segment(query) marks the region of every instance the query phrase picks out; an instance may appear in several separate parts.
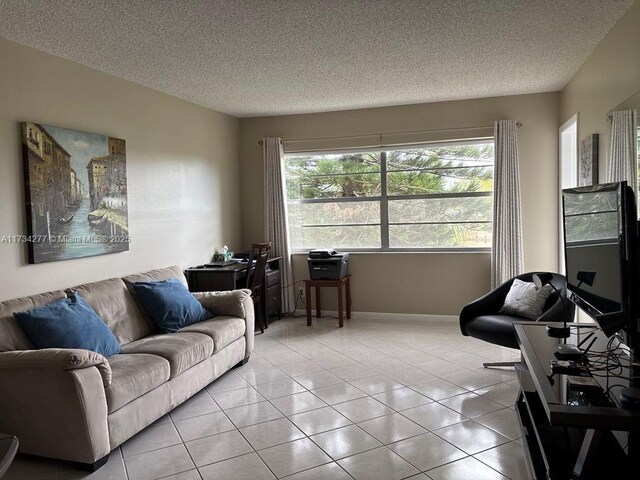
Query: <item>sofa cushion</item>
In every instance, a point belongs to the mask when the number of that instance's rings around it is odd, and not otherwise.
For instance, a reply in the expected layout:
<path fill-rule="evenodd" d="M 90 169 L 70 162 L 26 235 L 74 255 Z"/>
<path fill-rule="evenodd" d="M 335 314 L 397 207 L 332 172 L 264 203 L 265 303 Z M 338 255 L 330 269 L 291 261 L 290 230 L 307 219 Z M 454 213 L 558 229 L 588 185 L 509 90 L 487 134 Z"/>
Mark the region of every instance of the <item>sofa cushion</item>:
<path fill-rule="evenodd" d="M 147 321 L 122 279 L 114 278 L 98 282 L 80 285 L 70 290 L 80 293 L 109 327 L 119 342 L 123 345 L 147 336 L 153 332 L 154 326 Z"/>
<path fill-rule="evenodd" d="M 108 358 L 112 373 L 111 385 L 105 388 L 108 408 L 108 413 L 112 413 L 130 402 L 156 388 L 170 379 L 170 366 L 167 360 L 158 356 L 146 354 L 118 354 Z"/>
<path fill-rule="evenodd" d="M 212 318 L 211 313 L 207 311 L 180 280 L 175 278 L 150 282 L 136 282 L 132 283 L 135 297 L 144 310 L 153 320 L 162 333 L 173 333 L 186 326 Z"/>
<path fill-rule="evenodd" d="M 211 356 L 214 350 L 214 342 L 209 336 L 196 333 L 175 333 L 173 334 L 162 334 L 144 338 L 131 343 L 127 345 L 123 348 L 124 353 L 131 354 L 152 354 L 166 359 L 170 365 L 170 378 L 174 377 L 200 362 Z"/>
<path fill-rule="evenodd" d="M 75 293 L 70 296 L 36 308 L 21 312 L 15 312 L 14 316 L 33 344 L 37 349 L 56 348 L 82 349 L 92 351 L 105 356 L 115 355 L 121 352 L 121 348 L 113 334 L 104 322 L 79 294 Z"/>
<path fill-rule="evenodd" d="M 15 312 L 24 311 L 56 301 L 66 297 L 64 291 L 60 290 L 32 296 L 9 300 L 0 302 L 0 352 L 18 350 L 27 350 L 35 348 L 24 332 L 19 326 L 13 314 Z"/>
<path fill-rule="evenodd" d="M 219 316 L 181 329 L 178 333 L 195 332 L 207 335 L 213 340 L 214 345 L 213 354 L 219 351 L 245 334 L 246 325 L 245 320 L 236 317 L 226 316 Z"/>
<path fill-rule="evenodd" d="M 518 349 L 519 347 L 514 329 L 514 321 L 528 321 L 523 317 L 515 317 L 511 315 L 492 314 L 479 316 L 474 318 L 466 324 L 465 328 L 468 335 L 490 343 L 499 345 L 510 348 Z"/>
<path fill-rule="evenodd" d="M 182 269 L 178 265 L 164 268 L 152 270 L 145 272 L 126 276 L 122 278 L 125 283 L 131 290 L 131 283 L 138 282 L 149 282 L 165 280 L 171 278 L 176 278 L 187 287 L 188 285 L 186 278 Z"/>

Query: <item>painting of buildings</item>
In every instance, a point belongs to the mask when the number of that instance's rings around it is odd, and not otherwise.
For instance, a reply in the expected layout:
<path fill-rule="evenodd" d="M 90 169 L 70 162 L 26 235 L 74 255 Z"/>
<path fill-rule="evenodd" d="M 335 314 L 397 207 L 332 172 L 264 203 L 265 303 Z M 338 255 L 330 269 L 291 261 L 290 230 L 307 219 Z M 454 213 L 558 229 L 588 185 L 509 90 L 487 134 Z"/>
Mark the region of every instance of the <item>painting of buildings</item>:
<path fill-rule="evenodd" d="M 107 136 L 26 122 L 21 124 L 29 234 L 28 239 L 30 264 L 112 253 L 128 250 L 129 236 L 127 198 L 126 145 L 124 140 Z"/>

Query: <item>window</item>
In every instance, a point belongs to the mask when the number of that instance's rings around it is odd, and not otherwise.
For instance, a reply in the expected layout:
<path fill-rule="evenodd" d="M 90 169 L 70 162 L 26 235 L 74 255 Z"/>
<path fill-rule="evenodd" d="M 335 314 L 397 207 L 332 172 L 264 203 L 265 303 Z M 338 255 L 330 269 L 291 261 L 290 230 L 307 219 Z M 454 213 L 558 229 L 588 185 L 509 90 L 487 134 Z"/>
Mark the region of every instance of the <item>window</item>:
<path fill-rule="evenodd" d="M 638 176 L 638 181 L 637 186 L 639 190 L 640 188 L 640 127 L 638 127 L 637 130 L 637 156 Z M 640 219 L 640 210 L 639 208 L 638 215 Z"/>
<path fill-rule="evenodd" d="M 285 154 L 285 167 L 291 241 L 293 251 L 332 247 L 350 250 L 412 250 L 490 248 L 491 242 L 492 199 L 494 154 L 492 139 L 463 142 L 430 144 L 417 147 L 315 154 Z"/>
<path fill-rule="evenodd" d="M 565 274 L 564 225 L 562 207 L 562 190 L 568 188 L 578 186 L 578 114 L 575 114 L 566 122 L 560 128 L 559 134 L 560 150 L 560 162 L 559 173 L 560 177 L 559 186 L 559 200 L 558 221 L 559 227 L 558 232 L 559 272 Z"/>

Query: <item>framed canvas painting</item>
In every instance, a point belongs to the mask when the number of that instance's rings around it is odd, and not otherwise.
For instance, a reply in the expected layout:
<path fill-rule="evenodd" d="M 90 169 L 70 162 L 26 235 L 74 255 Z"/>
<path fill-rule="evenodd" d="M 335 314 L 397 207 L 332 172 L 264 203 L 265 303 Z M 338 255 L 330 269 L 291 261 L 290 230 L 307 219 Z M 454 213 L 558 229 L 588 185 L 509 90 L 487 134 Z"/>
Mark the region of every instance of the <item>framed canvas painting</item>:
<path fill-rule="evenodd" d="M 104 135 L 84 132 L 34 123 L 21 123 L 21 131 L 27 214 L 29 263 L 38 263 L 121 252 L 129 249 L 126 158 L 126 145 L 125 140 Z"/>
<path fill-rule="evenodd" d="M 598 183 L 598 162 L 599 140 L 599 134 L 591 134 L 583 139 L 580 143 L 580 147 L 578 165 L 578 172 L 579 186 L 586 186 L 593 185 Z"/>

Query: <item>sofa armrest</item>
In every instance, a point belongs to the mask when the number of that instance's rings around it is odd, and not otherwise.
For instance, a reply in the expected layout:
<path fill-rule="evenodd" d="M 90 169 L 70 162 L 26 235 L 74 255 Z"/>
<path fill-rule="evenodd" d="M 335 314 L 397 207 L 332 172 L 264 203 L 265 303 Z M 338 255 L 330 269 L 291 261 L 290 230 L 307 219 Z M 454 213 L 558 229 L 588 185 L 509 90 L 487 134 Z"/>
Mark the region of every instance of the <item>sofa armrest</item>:
<path fill-rule="evenodd" d="M 244 319 L 246 323 L 245 337 L 246 345 L 246 349 L 245 358 L 248 358 L 252 352 L 254 347 L 254 342 L 255 316 L 253 299 L 251 297 L 251 291 L 247 289 L 240 289 L 231 291 L 201 292 L 193 292 L 194 297 L 199 300 L 203 307 L 214 315 L 228 315 Z"/>
<path fill-rule="evenodd" d="M 20 452 L 29 454 L 91 464 L 105 457 L 111 449 L 109 437 L 107 404 L 103 378 L 96 365 L 73 368 L 74 362 L 65 357 L 65 353 L 53 354 L 53 362 L 45 362 L 46 355 L 39 352 L 15 354 L 19 352 L 5 352 L 0 354 L 0 431 L 9 432 L 20 439 Z"/>
<path fill-rule="evenodd" d="M 244 301 L 252 293 L 247 289 L 238 289 L 240 290 L 224 291 L 198 292 L 193 292 L 194 297 L 209 311 L 214 315 L 227 315 L 241 318 L 245 318 L 246 312 Z"/>
<path fill-rule="evenodd" d="M 35 369 L 59 371 L 72 370 L 86 368 L 95 366 L 101 375 L 104 387 L 110 386 L 111 382 L 112 374 L 110 366 L 106 358 L 100 354 L 89 350 L 78 349 L 47 348 L 49 349 L 8 351 L 0 353 L 0 370 L 13 369 Z"/>

